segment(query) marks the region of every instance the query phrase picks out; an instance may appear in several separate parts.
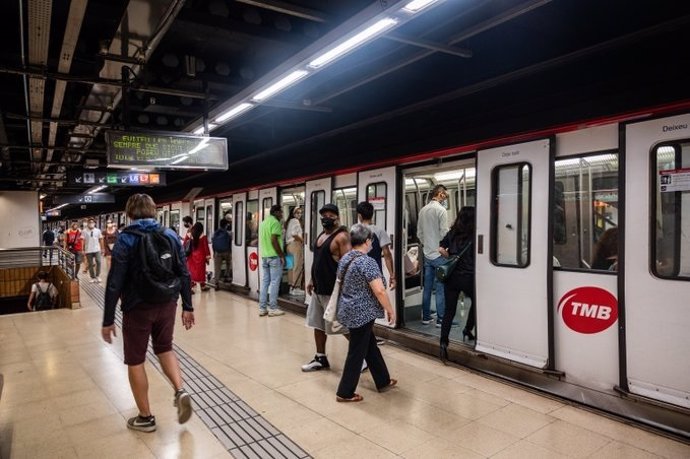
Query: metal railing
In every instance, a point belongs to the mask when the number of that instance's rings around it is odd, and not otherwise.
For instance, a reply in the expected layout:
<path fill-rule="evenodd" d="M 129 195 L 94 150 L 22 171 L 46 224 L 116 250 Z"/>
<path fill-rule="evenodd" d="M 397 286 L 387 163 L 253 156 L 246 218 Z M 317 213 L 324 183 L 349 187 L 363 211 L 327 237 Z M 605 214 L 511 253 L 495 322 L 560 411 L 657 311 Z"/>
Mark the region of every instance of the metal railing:
<path fill-rule="evenodd" d="M 75 255 L 57 246 L 50 246 L 48 247 L 36 247 L 9 249 L 0 249 L 0 268 L 39 267 L 44 267 L 58 266 L 72 279 L 76 279 L 78 271 L 75 265 Z"/>

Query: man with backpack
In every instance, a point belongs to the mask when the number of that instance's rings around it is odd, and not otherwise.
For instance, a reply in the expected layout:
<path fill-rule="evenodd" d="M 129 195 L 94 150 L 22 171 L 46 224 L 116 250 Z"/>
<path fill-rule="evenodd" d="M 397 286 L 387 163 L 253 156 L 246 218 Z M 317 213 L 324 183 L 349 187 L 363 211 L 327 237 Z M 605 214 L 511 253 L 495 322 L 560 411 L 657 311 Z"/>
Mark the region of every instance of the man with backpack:
<path fill-rule="evenodd" d="M 113 247 L 111 268 L 108 276 L 105 297 L 102 337 L 108 344 L 116 334 L 114 322 L 116 305 L 120 299 L 123 314 L 122 329 L 125 356 L 124 362 L 128 367 L 130 385 L 139 413 L 127 421 L 127 428 L 144 432 L 156 431 L 156 423 L 149 406 L 148 383 L 144 365 L 149 337 L 151 337 L 153 350 L 158 358 L 164 373 L 174 387 L 174 404 L 177 408 L 178 423 L 184 423 L 191 417 L 192 411 L 191 397 L 184 389 L 178 361 L 172 347 L 177 300 L 182 297 L 182 324 L 188 331 L 194 324 L 194 314 L 191 299 L 191 283 L 184 254 L 177 234 L 169 229 L 160 227 L 156 219 L 156 206 L 151 197 L 145 194 L 137 194 L 130 197 L 126 205 L 126 213 L 133 223 L 124 230 Z"/>
<path fill-rule="evenodd" d="M 372 204 L 366 200 L 358 204 L 356 208 L 359 222 L 369 228 L 372 233 L 372 247 L 368 255 L 375 260 L 382 273 L 382 258 L 385 259 L 386 265 L 390 276 L 389 285 L 392 291 L 396 285 L 396 278 L 395 274 L 392 254 L 390 250 L 392 242 L 386 231 L 372 224 L 374 209 Z"/>
<path fill-rule="evenodd" d="M 47 281 L 48 275 L 46 271 L 39 271 L 37 274 L 38 282 L 32 285 L 30 295 L 27 304 L 29 311 L 39 311 L 43 310 L 54 309 L 58 294 L 57 290 L 53 284 Z"/>
<path fill-rule="evenodd" d="M 224 278 L 228 278 L 232 268 L 232 253 L 231 249 L 232 233 L 228 228 L 229 224 L 228 219 L 222 218 L 219 223 L 219 228 L 212 234 L 212 245 L 214 261 L 214 277 L 215 289 L 219 291 L 219 281 L 221 277 L 221 270 L 223 261 L 225 261 L 226 268 Z"/>

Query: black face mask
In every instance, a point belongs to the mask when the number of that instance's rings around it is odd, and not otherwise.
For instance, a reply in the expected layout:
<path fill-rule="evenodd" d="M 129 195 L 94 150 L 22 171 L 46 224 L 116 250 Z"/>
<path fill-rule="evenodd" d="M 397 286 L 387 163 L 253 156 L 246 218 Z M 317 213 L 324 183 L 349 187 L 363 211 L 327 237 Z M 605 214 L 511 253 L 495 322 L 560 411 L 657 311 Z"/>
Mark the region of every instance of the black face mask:
<path fill-rule="evenodd" d="M 185 228 L 189 228 L 192 226 L 189 224 L 185 223 L 184 226 Z"/>
<path fill-rule="evenodd" d="M 327 217 L 323 217 L 322 219 L 321 217 L 321 222 L 324 229 L 330 229 L 336 226 L 336 219 Z"/>

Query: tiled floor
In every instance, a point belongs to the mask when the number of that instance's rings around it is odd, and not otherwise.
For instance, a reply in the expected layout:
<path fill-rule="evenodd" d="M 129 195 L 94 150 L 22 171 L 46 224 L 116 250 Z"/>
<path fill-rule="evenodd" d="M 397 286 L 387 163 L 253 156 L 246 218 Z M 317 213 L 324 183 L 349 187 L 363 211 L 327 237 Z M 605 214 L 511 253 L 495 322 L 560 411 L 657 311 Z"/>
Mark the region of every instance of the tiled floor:
<path fill-rule="evenodd" d="M 399 387 L 383 395 L 376 392 L 369 374 L 362 377 L 359 390 L 366 400 L 357 404 L 336 404 L 334 395 L 346 353 L 346 342 L 341 336 L 329 340 L 328 348 L 332 371 L 302 374 L 299 367 L 313 356 L 313 335 L 298 315 L 258 318 L 255 302 L 222 291 L 194 295 L 197 325 L 187 332 L 178 324 L 175 340 L 179 348 L 288 438 L 314 457 L 391 457 L 424 458 L 464 457 L 529 458 L 589 457 L 600 458 L 690 457 L 689 446 L 455 367 L 446 367 L 433 359 L 387 344 L 381 348 L 393 376 L 399 379 Z M 176 423 L 170 386 L 154 366 L 149 366 L 150 394 L 159 429 L 150 435 L 126 430 L 125 419 L 136 413 L 122 360 L 122 342 L 119 336 L 113 345 L 104 344 L 100 337 L 101 309 L 82 291 L 83 308 L 0 317 L 0 372 L 6 377 L 0 405 L 0 458 L 135 458 L 230 457 L 229 453 L 197 415 L 182 427 Z"/>

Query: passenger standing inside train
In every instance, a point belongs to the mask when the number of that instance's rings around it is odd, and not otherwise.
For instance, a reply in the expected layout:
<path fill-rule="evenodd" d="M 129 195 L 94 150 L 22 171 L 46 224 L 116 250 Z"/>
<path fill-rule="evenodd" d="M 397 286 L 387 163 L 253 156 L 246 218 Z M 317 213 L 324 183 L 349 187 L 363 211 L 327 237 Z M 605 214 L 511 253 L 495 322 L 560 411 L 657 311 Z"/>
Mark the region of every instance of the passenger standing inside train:
<path fill-rule="evenodd" d="M 162 230 L 162 236 L 168 239 L 170 249 L 177 251 L 177 256 L 165 258 L 176 262 L 174 269 L 179 280 L 174 288 L 165 291 L 167 298 L 160 296 L 161 301 L 143 301 L 151 292 L 140 291 L 148 284 L 141 274 L 141 267 L 136 262 L 142 236 L 134 233 L 124 232 L 113 247 L 112 266 L 108 276 L 105 296 L 103 321 L 101 333 L 103 340 L 110 344 L 115 333 L 115 310 L 119 299 L 123 313 L 122 328 L 125 362 L 128 367 L 129 382 L 138 410 L 138 415 L 127 420 L 127 428 L 150 433 L 156 430 L 156 422 L 150 408 L 148 394 L 148 381 L 145 369 L 145 363 L 149 337 L 164 373 L 174 387 L 174 405 L 177 409 L 178 423 L 185 423 L 192 415 L 191 397 L 183 388 L 183 383 L 178 361 L 172 347 L 174 326 L 178 297 L 182 297 L 182 324 L 188 331 L 194 324 L 194 315 L 191 298 L 190 280 L 183 251 L 176 234 L 169 230 Z M 126 213 L 132 221 L 131 229 L 143 233 L 148 233 L 161 230 L 156 219 L 156 205 L 149 195 L 137 194 L 130 197 L 126 205 Z"/>
<path fill-rule="evenodd" d="M 395 289 L 396 283 L 396 279 L 392 254 L 390 249 L 392 242 L 386 231 L 372 224 L 374 212 L 373 206 L 370 202 L 364 201 L 358 204 L 356 208 L 359 222 L 367 227 L 372 233 L 372 246 L 368 256 L 374 259 L 382 273 L 382 259 L 385 259 L 386 264 L 390 277 L 389 285 L 391 290 Z"/>
<path fill-rule="evenodd" d="M 447 348 L 449 343 L 449 335 L 453 320 L 456 314 L 458 300 L 460 292 L 464 293 L 465 301 L 470 300 L 471 304 L 465 328 L 463 330 L 463 341 L 467 338 L 474 341 L 475 337 L 472 332 L 474 328 L 476 319 L 475 302 L 475 253 L 474 249 L 475 227 L 475 208 L 467 206 L 460 210 L 452 227 L 440 243 L 439 251 L 445 259 L 455 256 L 459 256 L 457 264 L 444 284 L 445 302 L 446 307 L 441 329 L 440 344 L 440 356 L 443 361 L 447 360 L 448 356 Z"/>
<path fill-rule="evenodd" d="M 262 275 L 259 298 L 259 316 L 279 316 L 285 313 L 278 308 L 277 300 L 285 262 L 285 254 L 283 248 L 283 234 L 281 221 L 283 217 L 283 212 L 280 205 L 276 204 L 271 206 L 270 213 L 259 226 L 259 254 L 261 258 L 261 271 Z"/>
<path fill-rule="evenodd" d="M 226 270 L 225 271 L 225 276 L 227 279 L 232 268 L 232 235 L 229 229 L 229 221 L 223 217 L 219 222 L 219 227 L 214 232 L 212 236 L 212 243 L 214 263 L 214 279 L 215 289 L 219 291 L 222 266 L 223 261 L 225 261 Z"/>
<path fill-rule="evenodd" d="M 82 260 L 82 251 L 83 241 L 81 237 L 81 232 L 78 227 L 78 222 L 74 221 L 71 225 L 71 227 L 66 233 L 64 239 L 64 249 L 73 254 L 75 258 L 75 275 L 79 271 Z"/>
<path fill-rule="evenodd" d="M 308 307 L 306 321 L 307 326 L 313 328 L 316 348 L 316 353 L 314 359 L 301 367 L 304 372 L 326 369 L 330 367 L 326 354 L 326 324 L 323 318 L 324 312 L 334 288 L 339 261 L 351 248 L 349 236 L 347 229 L 339 224 L 339 211 L 337 206 L 329 203 L 324 205 L 319 211 L 323 230 L 317 238 L 313 248 L 314 257 L 311 272 L 311 279 L 307 286 L 307 292 L 312 296 Z M 346 328 L 339 333 L 344 334 L 348 332 Z"/>
<path fill-rule="evenodd" d="M 101 263 L 101 256 L 104 252 L 104 245 L 102 231 L 96 227 L 95 219 L 89 217 L 86 230 L 82 232 L 84 256 L 86 257 L 88 269 L 92 283 L 100 283 Z"/>
<path fill-rule="evenodd" d="M 286 237 L 287 251 L 293 258 L 293 266 L 288 272 L 288 280 L 290 287 L 289 295 L 304 295 L 305 291 L 301 288 L 303 282 L 304 264 L 303 247 L 304 245 L 302 223 L 301 225 L 302 209 L 299 207 L 294 207 L 291 212 L 286 227 Z"/>
<path fill-rule="evenodd" d="M 432 189 L 432 199 L 419 211 L 417 233 L 423 248 L 424 260 L 424 278 L 422 312 L 422 323 L 426 325 L 432 323 L 431 308 L 431 292 L 435 289 L 436 309 L 436 326 L 440 328 L 443 319 L 445 307 L 444 290 L 437 282 L 435 272 L 437 267 L 445 262 L 438 251 L 439 243 L 448 232 L 448 226 L 447 211 L 443 203 L 447 203 L 448 195 L 447 188 L 439 184 Z"/>
<path fill-rule="evenodd" d="M 117 228 L 111 219 L 108 219 L 106 225 L 106 229 L 104 233 L 104 249 L 107 269 L 110 269 L 112 252 L 115 243 L 118 237 L 119 233 Z"/>
<path fill-rule="evenodd" d="M 604 270 L 617 270 L 618 238 L 618 228 L 608 228 L 601 236 L 595 248 L 595 254 L 592 262 L 591 269 Z"/>
<path fill-rule="evenodd" d="M 206 291 L 210 289 L 206 284 L 206 266 L 211 259 L 211 255 L 208 244 L 208 240 L 204 234 L 204 228 L 202 223 L 198 222 L 191 227 L 189 234 L 190 246 L 191 249 L 187 259 L 187 266 L 189 270 L 192 282 L 191 289 L 193 294 L 197 281 L 200 285 L 200 291 Z"/>
<path fill-rule="evenodd" d="M 368 226 L 361 224 L 356 224 L 351 227 L 350 236 L 352 249 L 339 260 L 337 275 L 341 280 L 341 294 L 337 314 L 339 322 L 349 329 L 349 337 L 348 352 L 340 382 L 336 394 L 336 401 L 341 402 L 358 402 L 364 398 L 355 392 L 359 381 L 362 365 L 366 359 L 377 390 L 382 392 L 396 385 L 397 381 L 391 378 L 373 333 L 373 328 L 376 318 L 384 318 L 384 310 L 388 315 L 390 326 L 395 324 L 395 313 L 387 295 L 385 280 L 378 265 L 373 258 L 366 256 L 372 249 L 374 234 Z"/>

